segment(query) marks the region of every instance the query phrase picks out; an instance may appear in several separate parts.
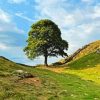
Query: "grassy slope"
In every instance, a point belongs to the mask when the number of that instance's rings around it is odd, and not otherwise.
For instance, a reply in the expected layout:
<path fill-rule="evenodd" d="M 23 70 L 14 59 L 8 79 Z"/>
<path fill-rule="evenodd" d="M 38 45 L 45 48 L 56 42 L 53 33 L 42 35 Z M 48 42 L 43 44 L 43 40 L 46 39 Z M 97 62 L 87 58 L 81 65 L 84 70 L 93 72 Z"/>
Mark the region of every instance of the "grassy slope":
<path fill-rule="evenodd" d="M 71 62 L 67 65 L 64 65 L 70 67 L 66 70 L 63 70 L 67 73 L 77 75 L 83 79 L 88 80 L 94 81 L 95 82 L 99 84 L 100 84 L 100 54 L 98 54 L 94 52 L 95 53 L 91 53 L 83 57 L 81 57 L 81 58 Z"/>
<path fill-rule="evenodd" d="M 93 42 L 84 47 L 82 48 L 84 49 L 80 49 L 81 51 L 76 55 L 75 56 L 72 61 L 71 61 L 68 63 L 64 65 L 61 65 L 65 67 L 65 70 L 64 68 L 60 70 L 62 71 L 60 72 L 64 72 L 64 73 L 76 75 L 82 78 L 83 79 L 92 81 L 97 83 L 100 84 L 100 54 L 96 53 L 97 49 L 100 49 L 100 40 Z"/>
<path fill-rule="evenodd" d="M 69 74 L 58 74 L 44 69 L 30 68 L 19 65 L 12 62 L 4 59 L 5 58 L 0 58 L 0 100 L 100 100 L 100 86 L 99 86 L 94 83 L 90 81 L 86 81 L 79 78 L 78 76 Z M 19 70 L 21 69 L 25 71 L 29 72 L 37 76 L 41 82 L 41 84 L 37 86 L 34 84 L 24 83 L 24 82 L 22 83 L 18 81 L 17 80 L 16 74 L 13 74 L 14 71 L 19 69 Z"/>
<path fill-rule="evenodd" d="M 94 52 L 98 49 L 100 49 L 100 40 L 98 40 L 93 42 L 89 44 L 88 45 L 88 46 L 79 52 L 73 59 L 74 60 L 78 59 L 87 55 Z"/>
<path fill-rule="evenodd" d="M 100 64 L 100 54 L 99 54 L 95 52 L 94 52 L 92 53 L 91 53 L 85 56 L 81 57 L 81 58 L 71 62 L 71 63 L 68 64 L 68 67 L 69 65 L 71 69 L 81 69 L 85 68 L 86 69 L 88 67 L 94 67 L 99 64 Z"/>
<path fill-rule="evenodd" d="M 74 61 L 81 58 L 82 57 L 83 57 L 89 54 L 94 52 L 98 49 L 100 49 L 100 40 L 98 40 L 96 41 L 91 43 L 87 45 L 86 45 L 79 49 L 74 53 L 68 57 L 57 62 L 59 65 L 59 63 L 64 64 L 65 64 L 68 59 L 72 57 L 73 58 L 69 61 Z M 68 62 L 67 61 L 67 63 L 68 63 Z"/>

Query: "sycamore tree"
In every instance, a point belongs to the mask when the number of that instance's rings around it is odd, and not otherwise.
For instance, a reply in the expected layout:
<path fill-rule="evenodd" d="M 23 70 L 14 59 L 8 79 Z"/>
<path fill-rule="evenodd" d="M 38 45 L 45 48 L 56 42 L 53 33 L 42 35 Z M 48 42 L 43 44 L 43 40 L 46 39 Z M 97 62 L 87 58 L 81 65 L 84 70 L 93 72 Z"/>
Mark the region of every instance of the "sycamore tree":
<path fill-rule="evenodd" d="M 47 59 L 48 57 L 53 56 L 63 56 L 61 57 L 67 56 L 66 50 L 68 49 L 68 42 L 67 42 L 61 38 L 61 32 L 57 25 L 52 21 L 47 19 L 43 19 L 45 20 L 41 20 L 37 22 L 32 25 L 30 30 L 28 34 L 27 45 L 24 49 L 25 54 L 27 55 L 29 59 L 33 60 L 35 58 L 39 56 L 44 56 L 45 60 L 44 58 L 44 62 L 45 66 L 48 66 Z"/>

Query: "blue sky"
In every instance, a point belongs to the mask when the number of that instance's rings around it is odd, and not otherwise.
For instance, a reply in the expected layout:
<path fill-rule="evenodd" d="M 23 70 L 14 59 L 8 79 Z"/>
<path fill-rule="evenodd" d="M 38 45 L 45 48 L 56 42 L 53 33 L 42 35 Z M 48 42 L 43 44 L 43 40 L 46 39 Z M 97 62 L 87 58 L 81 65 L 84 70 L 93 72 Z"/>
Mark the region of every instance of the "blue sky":
<path fill-rule="evenodd" d="M 69 43 L 69 47 L 68 54 L 70 54 L 74 52 L 76 50 L 84 45 L 96 40 L 100 40 L 100 0 L 0 0 L 0 55 L 8 58 L 19 63 L 22 63 L 32 65 L 43 63 L 43 57 L 39 57 L 32 61 L 28 60 L 23 51 L 23 47 L 24 48 L 26 44 L 26 40 L 28 36 L 28 32 L 32 23 L 33 23 L 41 19 L 50 19 L 56 23 L 59 27 L 61 30 L 62 34 L 62 38 L 68 41 Z M 49 58 L 49 63 L 57 60 L 61 58 L 59 57 L 57 58 Z"/>

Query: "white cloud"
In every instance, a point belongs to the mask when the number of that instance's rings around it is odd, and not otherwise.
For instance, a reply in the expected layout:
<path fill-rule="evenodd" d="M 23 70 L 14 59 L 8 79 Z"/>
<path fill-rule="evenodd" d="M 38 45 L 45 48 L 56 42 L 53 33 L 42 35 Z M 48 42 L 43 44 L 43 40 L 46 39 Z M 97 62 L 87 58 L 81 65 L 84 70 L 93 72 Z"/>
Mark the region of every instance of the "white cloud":
<path fill-rule="evenodd" d="M 84 2 L 89 2 L 93 0 L 91 0 L 81 0 Z"/>
<path fill-rule="evenodd" d="M 11 22 L 10 15 L 1 9 L 0 10 L 0 22 L 2 22 L 2 21 L 6 23 L 7 23 Z"/>
<path fill-rule="evenodd" d="M 93 3 L 95 1 L 93 0 L 81 0 L 82 2 L 89 3 Z"/>
<path fill-rule="evenodd" d="M 9 48 L 6 44 L 0 43 L 0 50 L 7 50 Z"/>
<path fill-rule="evenodd" d="M 44 18 L 49 18 L 56 22 L 59 26 L 60 27 L 66 27 L 73 26 L 74 25 L 76 20 L 75 19 L 73 15 L 73 14 L 67 12 L 67 10 L 62 6 L 65 6 L 65 1 L 63 0 L 49 0 L 51 1 L 42 0 L 42 3 L 40 0 L 36 0 L 37 4 L 38 3 L 37 7 L 36 5 L 37 11 L 38 9 L 41 14 L 42 15 L 38 17 L 40 17 L 41 20 L 41 17 Z"/>
<path fill-rule="evenodd" d="M 94 19 L 93 18 L 94 15 L 96 18 L 100 16 L 100 7 L 99 5 L 95 7 L 87 4 L 86 8 L 80 8 L 82 9 L 78 8 L 78 7 L 73 10 L 71 10 L 72 8 L 72 6 L 70 6 L 69 2 L 65 0 L 52 0 L 48 1 L 46 0 L 42 0 L 42 3 L 41 0 L 36 0 L 37 4 L 36 9 L 40 12 L 38 17 L 37 19 L 49 18 L 50 19 L 54 21 L 60 28 L 62 32 L 62 37 L 69 42 L 69 51 L 73 52 L 74 51 L 79 48 L 86 43 L 90 41 L 90 37 L 91 39 L 93 35 L 100 35 L 98 32 L 100 31 L 100 23 L 99 19 L 96 20 Z M 91 3 L 95 2 L 93 1 L 95 0 L 82 0 L 82 2 Z M 94 36 L 94 40 L 96 39 Z M 70 10 L 66 9 L 69 8 Z"/>
<path fill-rule="evenodd" d="M 77 41 L 84 39 L 86 39 L 86 36 L 88 39 L 89 34 L 90 36 L 92 32 L 94 27 L 86 24 L 82 24 L 84 25 L 80 25 L 74 28 L 67 31 L 69 35 L 70 33 L 71 35 L 73 38 L 69 38 L 71 39 L 75 38 L 74 39 L 76 38 Z M 73 37 L 74 36 L 75 34 L 75 37 Z"/>
<path fill-rule="evenodd" d="M 20 29 L 13 23 L 7 23 L 9 24 L 5 23 L 0 23 L 0 32 L 10 32 L 19 33 L 23 33 L 21 34 L 26 33 L 21 29 Z"/>
<path fill-rule="evenodd" d="M 23 15 L 23 13 L 16 13 L 15 15 L 17 16 L 30 22 L 33 22 L 34 20 L 28 17 Z"/>
<path fill-rule="evenodd" d="M 8 0 L 8 2 L 14 4 L 12 3 L 19 4 L 27 1 L 25 0 Z"/>
<path fill-rule="evenodd" d="M 8 13 L 1 9 L 0 10 L 0 32 L 13 32 L 20 33 L 24 33 L 24 31 L 18 28 L 14 22 L 12 22 L 12 16 Z"/>
<path fill-rule="evenodd" d="M 100 4 L 99 4 L 95 6 L 94 9 L 93 18 L 100 18 Z"/>

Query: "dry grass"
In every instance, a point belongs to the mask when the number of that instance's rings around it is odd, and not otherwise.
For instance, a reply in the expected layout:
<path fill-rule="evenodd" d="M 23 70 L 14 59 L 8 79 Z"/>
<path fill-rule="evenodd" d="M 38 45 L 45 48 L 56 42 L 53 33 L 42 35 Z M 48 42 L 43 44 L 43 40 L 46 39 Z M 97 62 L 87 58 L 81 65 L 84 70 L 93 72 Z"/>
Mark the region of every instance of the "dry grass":
<path fill-rule="evenodd" d="M 96 41 L 91 43 L 84 49 L 79 53 L 78 52 L 77 56 L 74 57 L 74 59 L 78 59 L 84 56 L 89 54 L 90 53 L 95 52 L 99 47 L 100 49 L 100 40 Z"/>

